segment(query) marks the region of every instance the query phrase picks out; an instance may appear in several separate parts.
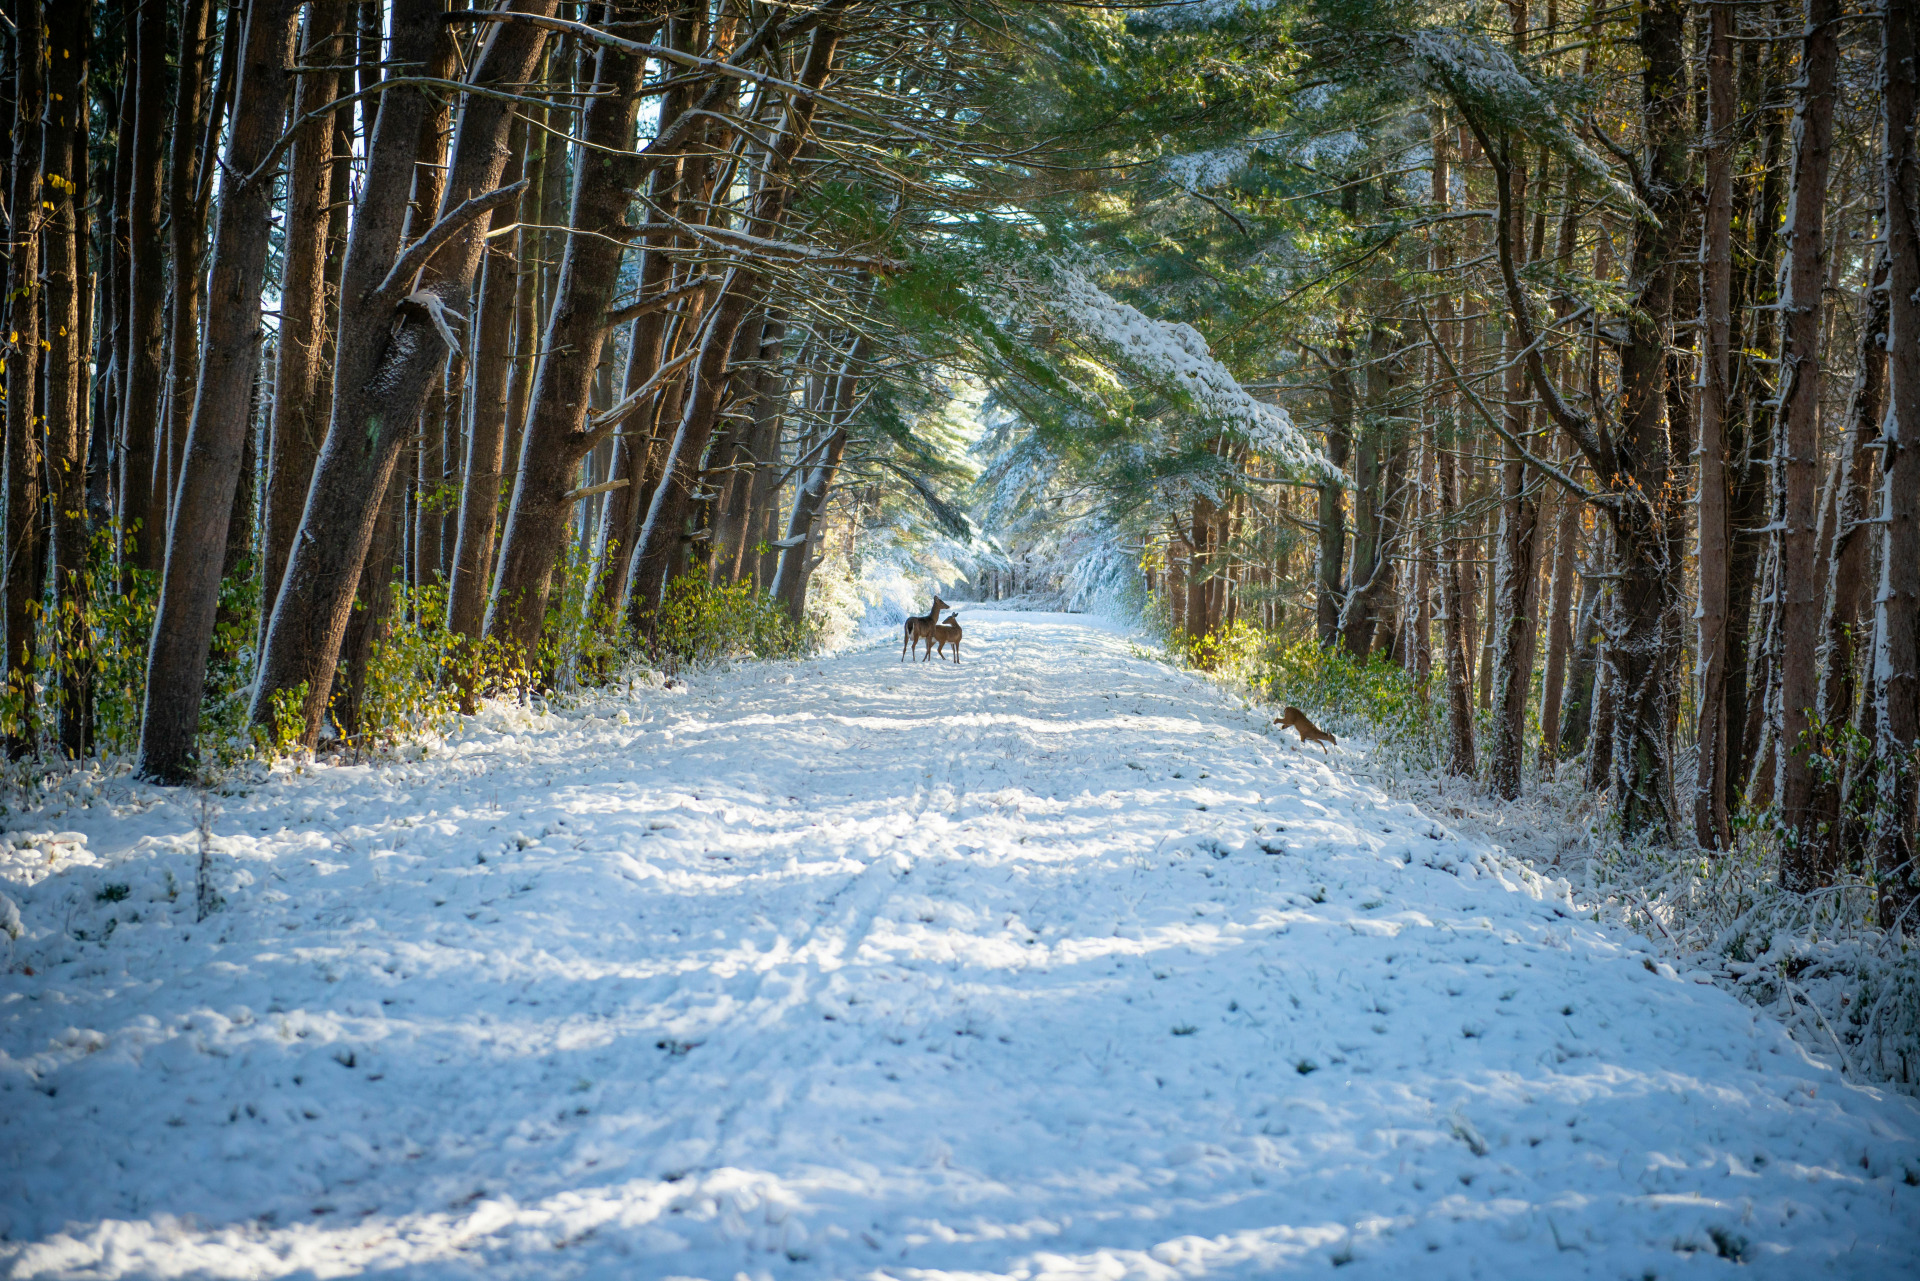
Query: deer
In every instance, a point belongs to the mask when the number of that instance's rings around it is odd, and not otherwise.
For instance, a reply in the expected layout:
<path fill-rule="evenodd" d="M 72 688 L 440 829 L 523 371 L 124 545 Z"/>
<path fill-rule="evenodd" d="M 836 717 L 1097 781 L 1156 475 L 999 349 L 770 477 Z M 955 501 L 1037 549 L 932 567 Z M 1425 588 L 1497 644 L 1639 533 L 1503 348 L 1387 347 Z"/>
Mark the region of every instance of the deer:
<path fill-rule="evenodd" d="M 946 620 L 932 628 L 928 644 L 927 659 L 932 657 L 934 647 L 937 643 L 943 658 L 947 644 L 951 643 L 954 650 L 954 662 L 958 665 L 960 661 L 960 645 L 962 637 L 962 629 L 957 620 L 957 613 L 949 613 Z"/>
<path fill-rule="evenodd" d="M 905 661 L 910 645 L 917 653 L 919 643 L 924 641 L 930 655 L 934 644 L 931 635 L 941 611 L 949 606 L 935 593 L 930 611 L 924 616 L 910 616 L 905 620 L 901 656 L 901 661 Z"/>
<path fill-rule="evenodd" d="M 1323 753 L 1327 751 L 1326 744 L 1337 744 L 1337 738 L 1332 734 L 1321 729 L 1299 708 L 1290 705 L 1285 707 L 1281 716 L 1273 722 L 1284 728 L 1294 728 L 1302 743 L 1320 743 Z"/>

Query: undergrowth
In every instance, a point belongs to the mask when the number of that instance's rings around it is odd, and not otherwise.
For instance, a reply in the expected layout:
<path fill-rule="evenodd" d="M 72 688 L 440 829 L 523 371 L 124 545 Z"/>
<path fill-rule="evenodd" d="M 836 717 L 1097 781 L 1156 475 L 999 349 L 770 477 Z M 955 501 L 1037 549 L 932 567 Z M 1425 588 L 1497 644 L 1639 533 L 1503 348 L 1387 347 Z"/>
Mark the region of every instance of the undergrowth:
<path fill-rule="evenodd" d="M 446 585 L 394 585 L 386 616 L 370 640 L 356 700 L 348 706 L 344 665 L 337 676 L 319 750 L 355 757 L 423 753 L 486 697 L 553 700 L 633 674 L 636 665 L 669 673 L 731 659 L 796 657 L 815 649 L 830 624 L 824 614 L 841 605 L 831 586 L 815 595 L 805 625 L 795 625 L 780 606 L 748 584 L 714 586 L 697 569 L 670 584 L 654 636 L 644 644 L 631 641 L 624 621 L 595 588 L 591 556 L 576 545 L 558 568 L 537 651 L 529 656 L 497 638 L 470 639 L 448 630 Z M 116 525 L 97 535 L 89 559 L 84 600 L 69 599 L 57 617 L 35 602 L 35 666 L 0 690 L 0 731 L 17 749 L 0 760 L 0 787 L 8 813 L 35 808 L 63 772 L 125 774 L 134 767 L 144 706 L 149 640 L 161 592 L 157 575 L 131 568 Z M 224 787 L 301 747 L 305 687 L 277 696 L 266 726 L 252 725 L 249 714 L 260 627 L 258 576 L 245 560 L 222 583 L 216 629 L 206 673 L 197 746 L 199 785 Z M 85 702 L 90 736 L 82 760 L 63 760 L 56 731 L 71 689 Z"/>
<path fill-rule="evenodd" d="M 795 624 L 780 604 L 745 581 L 730 586 L 711 583 L 703 573 L 692 572 L 670 581 L 658 612 L 648 656 L 668 672 L 736 658 L 785 658 L 798 656 L 813 648 L 810 628 Z"/>

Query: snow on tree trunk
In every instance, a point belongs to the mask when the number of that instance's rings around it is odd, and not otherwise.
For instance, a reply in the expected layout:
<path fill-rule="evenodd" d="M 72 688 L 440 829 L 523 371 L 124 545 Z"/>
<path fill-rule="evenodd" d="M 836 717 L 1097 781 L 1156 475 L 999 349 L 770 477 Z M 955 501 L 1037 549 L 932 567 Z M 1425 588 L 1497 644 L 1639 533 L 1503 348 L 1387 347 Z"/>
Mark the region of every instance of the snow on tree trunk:
<path fill-rule="evenodd" d="M 1914 907 L 1920 900 L 1920 877 L 1915 870 L 1916 750 L 1920 750 L 1920 654 L 1916 653 L 1920 618 L 1920 152 L 1915 133 L 1916 80 L 1920 78 L 1920 53 L 1915 46 L 1920 20 L 1911 6 L 1892 3 L 1883 8 L 1880 83 L 1884 116 L 1883 148 L 1885 241 L 1889 265 L 1888 377 L 1881 493 L 1881 575 L 1876 601 L 1872 693 L 1878 722 L 1875 749 L 1880 765 L 1873 833 L 1881 924 L 1915 930 Z"/>
<path fill-rule="evenodd" d="M 167 544 L 166 566 L 148 663 L 138 773 L 157 782 L 180 783 L 191 777 L 205 674 L 217 611 L 225 546 L 250 425 L 261 329 L 262 292 L 272 232 L 273 180 L 263 169 L 278 138 L 285 115 L 296 6 L 288 0 L 253 0 L 249 5 L 233 122 L 221 170 L 221 193 L 207 293 L 207 330 Z"/>
<path fill-rule="evenodd" d="M 1815 828 L 1819 811 L 1813 806 L 1814 712 L 1818 686 L 1819 560 L 1816 538 L 1819 403 L 1824 382 L 1819 350 L 1827 269 L 1824 219 L 1834 111 L 1838 0 L 1807 0 L 1794 121 L 1792 186 L 1784 232 L 1787 256 L 1774 461 L 1777 655 L 1780 682 L 1772 735 L 1776 743 L 1774 795 L 1784 836 L 1780 875 L 1783 887 L 1802 893 L 1818 887 L 1822 878 Z"/>

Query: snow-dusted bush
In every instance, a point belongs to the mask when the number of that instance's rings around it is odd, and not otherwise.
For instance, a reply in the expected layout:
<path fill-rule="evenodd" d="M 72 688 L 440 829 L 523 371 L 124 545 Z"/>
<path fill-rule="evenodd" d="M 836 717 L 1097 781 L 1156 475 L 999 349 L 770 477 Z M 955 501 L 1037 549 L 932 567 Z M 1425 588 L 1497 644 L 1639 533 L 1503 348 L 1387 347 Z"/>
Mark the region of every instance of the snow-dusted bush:
<path fill-rule="evenodd" d="M 866 607 L 860 588 L 844 555 L 837 550 L 827 554 L 809 578 L 807 591 L 805 634 L 809 648 L 830 652 L 843 648 L 857 636 Z"/>
<path fill-rule="evenodd" d="M 1888 1083 L 1908 1092 L 1920 1092 L 1920 948 L 1910 933 L 1893 934 L 1876 927 L 1875 887 L 1869 875 L 1844 871 L 1830 886 L 1803 895 L 1779 886 L 1779 840 L 1770 823 L 1743 828 L 1730 851 L 1713 853 L 1622 841 L 1600 831 L 1572 862 L 1592 897 L 1662 944 L 1678 960 L 1714 975 L 1743 998 L 1777 1016 L 1811 1053 L 1830 1062 L 1854 1080 Z"/>

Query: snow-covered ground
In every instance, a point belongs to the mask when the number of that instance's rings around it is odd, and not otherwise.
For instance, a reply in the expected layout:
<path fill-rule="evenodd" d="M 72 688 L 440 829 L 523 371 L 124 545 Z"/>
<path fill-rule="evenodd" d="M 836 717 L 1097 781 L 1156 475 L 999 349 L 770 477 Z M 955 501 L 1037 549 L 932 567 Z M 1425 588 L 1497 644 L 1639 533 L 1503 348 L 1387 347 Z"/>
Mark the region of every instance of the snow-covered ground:
<path fill-rule="evenodd" d="M 1920 1112 L 1911 1100 L 1849 1085 L 1728 994 L 1656 962 L 1644 940 L 1597 926 L 1565 892 L 1342 772 L 1343 748 L 1326 757 L 1091 619 L 970 610 L 964 664 L 901 666 L 891 642 L 816 661 L 694 676 L 690 689 L 606 693 L 553 717 L 495 708 L 424 761 L 286 772 L 205 812 L 217 910 L 195 923 L 201 815 L 190 794 L 104 784 L 93 804 L 10 832 L 0 871 L 25 925 L 0 975 L 0 1268 L 13 1277 L 1253 1277 L 1352 1266 L 1351 1277 L 1716 1277 L 1733 1256 L 1764 1277 L 1920 1275 Z"/>

